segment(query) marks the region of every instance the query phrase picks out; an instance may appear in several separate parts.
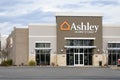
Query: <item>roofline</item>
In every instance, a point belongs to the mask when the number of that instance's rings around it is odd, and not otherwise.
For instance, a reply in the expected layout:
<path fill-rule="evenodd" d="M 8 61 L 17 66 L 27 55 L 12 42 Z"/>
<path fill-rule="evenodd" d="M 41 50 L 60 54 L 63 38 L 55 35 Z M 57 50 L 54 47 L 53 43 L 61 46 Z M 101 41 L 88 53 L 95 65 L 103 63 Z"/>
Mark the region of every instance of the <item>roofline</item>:
<path fill-rule="evenodd" d="M 46 23 L 32 23 L 28 24 L 28 26 L 58 26 L 56 24 Z M 103 24 L 103 27 L 120 27 L 120 24 L 116 25 L 117 24 Z"/>
<path fill-rule="evenodd" d="M 19 28 L 23 28 L 24 29 L 29 27 L 27 26 L 14 26 L 14 28 L 19 29 Z"/>
<path fill-rule="evenodd" d="M 103 16 L 103 13 L 99 13 L 95 12 L 96 13 L 92 12 L 94 13 L 88 12 L 56 12 L 55 15 L 58 16 Z"/>
<path fill-rule="evenodd" d="M 56 24 L 46 23 L 29 23 L 28 26 L 56 26 Z"/>
<path fill-rule="evenodd" d="M 117 24 L 103 24 L 103 27 L 120 27 L 120 24 L 116 25 Z"/>

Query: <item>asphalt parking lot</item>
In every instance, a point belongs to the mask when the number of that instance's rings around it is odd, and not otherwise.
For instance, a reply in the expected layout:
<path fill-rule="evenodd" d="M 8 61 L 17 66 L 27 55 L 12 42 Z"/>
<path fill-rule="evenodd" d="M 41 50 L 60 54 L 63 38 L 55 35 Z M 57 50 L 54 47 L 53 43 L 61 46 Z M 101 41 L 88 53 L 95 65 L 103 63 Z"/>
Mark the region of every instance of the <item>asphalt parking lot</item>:
<path fill-rule="evenodd" d="M 120 70 L 115 70 L 108 68 L 85 68 L 75 67 L 77 68 L 73 67 L 0 67 L 0 80 L 120 80 Z"/>

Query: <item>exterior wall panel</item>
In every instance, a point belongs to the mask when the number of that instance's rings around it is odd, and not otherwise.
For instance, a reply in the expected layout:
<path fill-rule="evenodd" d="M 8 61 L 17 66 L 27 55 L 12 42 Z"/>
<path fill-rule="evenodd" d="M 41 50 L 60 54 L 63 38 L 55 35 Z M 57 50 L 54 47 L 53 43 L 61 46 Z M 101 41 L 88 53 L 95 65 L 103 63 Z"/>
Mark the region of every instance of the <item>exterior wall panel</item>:
<path fill-rule="evenodd" d="M 16 37 L 16 53 L 15 51 L 16 55 L 15 54 L 16 58 L 15 56 L 16 59 L 16 64 L 19 65 L 23 65 L 21 64 L 27 65 L 28 63 L 28 29 L 16 29 L 16 35 L 15 33 Z"/>
<path fill-rule="evenodd" d="M 65 45 L 65 39 L 63 38 L 68 37 L 75 37 L 84 38 L 82 37 L 88 38 L 92 38 L 90 37 L 95 38 L 94 45 L 97 47 L 94 51 L 94 53 L 98 53 L 97 50 L 98 49 L 99 49 L 99 53 L 102 53 L 102 16 L 94 16 L 96 17 L 92 16 L 56 16 L 57 30 L 57 53 L 59 54 L 61 49 L 64 49 L 63 54 L 64 53 L 65 55 L 66 51 L 64 47 Z M 88 22 L 91 24 L 95 25 L 99 25 L 99 28 L 97 32 L 92 34 L 93 33 L 87 34 L 89 33 L 75 33 L 74 30 L 68 31 L 61 31 L 60 29 L 60 25 L 65 21 L 67 21 L 71 26 L 73 22 L 77 24 L 80 24 L 80 22 L 84 22 L 86 24 Z"/>
<path fill-rule="evenodd" d="M 38 42 L 50 42 L 51 44 L 51 49 L 50 54 L 56 54 L 56 29 L 55 25 L 29 25 L 29 61 L 32 60 L 36 61 L 34 60 L 36 59 L 32 57 L 33 55 L 35 57 L 35 53 L 36 55 L 35 50 L 35 43 Z M 53 62 L 51 57 L 50 60 L 51 58 L 50 62 L 52 63 Z"/>
<path fill-rule="evenodd" d="M 120 30 L 119 26 L 104 26 L 103 29 L 103 45 L 102 43 L 103 47 L 103 51 L 106 53 L 107 53 L 107 49 L 108 47 L 107 43 L 110 42 L 120 42 L 120 33 L 119 28 Z"/>
<path fill-rule="evenodd" d="M 8 59 L 12 59 L 13 61 L 13 65 L 23 65 L 21 64 L 27 65 L 28 63 L 28 29 L 14 28 L 14 30 L 9 36 L 7 39 L 7 47 Z"/>

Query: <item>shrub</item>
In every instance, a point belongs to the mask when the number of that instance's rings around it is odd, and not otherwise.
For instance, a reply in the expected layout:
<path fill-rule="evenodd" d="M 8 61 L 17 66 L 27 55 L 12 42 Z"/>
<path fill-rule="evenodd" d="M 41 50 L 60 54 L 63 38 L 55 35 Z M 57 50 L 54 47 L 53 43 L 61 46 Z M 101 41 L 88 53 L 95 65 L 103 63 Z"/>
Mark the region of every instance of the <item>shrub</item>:
<path fill-rule="evenodd" d="M 12 60 L 10 59 L 6 60 L 5 60 L 1 62 L 1 66 L 12 66 Z"/>
<path fill-rule="evenodd" d="M 11 66 L 13 62 L 12 61 L 11 59 L 10 59 L 6 61 L 9 66 Z"/>
<path fill-rule="evenodd" d="M 32 60 L 30 61 L 29 62 L 29 66 L 35 66 L 36 64 L 36 62 Z"/>
<path fill-rule="evenodd" d="M 8 66 L 7 62 L 6 61 L 2 61 L 0 65 L 3 66 Z"/>

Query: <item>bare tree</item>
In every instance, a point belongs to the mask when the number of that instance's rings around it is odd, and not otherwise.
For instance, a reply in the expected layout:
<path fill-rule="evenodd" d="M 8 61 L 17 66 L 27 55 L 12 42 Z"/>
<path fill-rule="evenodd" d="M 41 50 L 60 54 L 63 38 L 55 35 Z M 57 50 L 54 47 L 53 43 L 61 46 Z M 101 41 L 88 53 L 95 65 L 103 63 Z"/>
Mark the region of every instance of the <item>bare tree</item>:
<path fill-rule="evenodd" d="M 8 55 L 7 51 L 4 49 L 1 51 L 1 57 L 4 59 L 2 60 L 6 60 Z"/>

